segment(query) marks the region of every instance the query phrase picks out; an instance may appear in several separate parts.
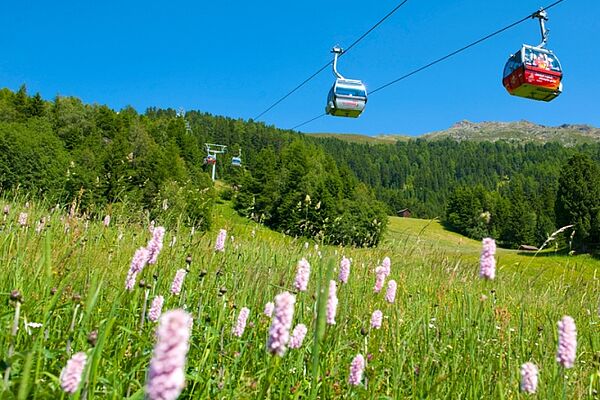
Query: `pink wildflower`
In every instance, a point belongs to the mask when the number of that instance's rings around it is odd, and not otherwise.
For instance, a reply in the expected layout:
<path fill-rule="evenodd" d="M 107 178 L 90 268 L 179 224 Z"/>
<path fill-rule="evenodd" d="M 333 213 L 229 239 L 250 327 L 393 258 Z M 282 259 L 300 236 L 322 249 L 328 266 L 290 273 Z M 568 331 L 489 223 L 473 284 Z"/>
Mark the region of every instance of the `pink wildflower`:
<path fill-rule="evenodd" d="M 526 393 L 531 394 L 536 393 L 538 381 L 538 369 L 536 365 L 530 362 L 524 363 L 521 367 L 521 390 Z"/>
<path fill-rule="evenodd" d="M 495 278 L 496 262 L 494 255 L 496 251 L 496 247 L 494 239 L 490 238 L 484 238 L 482 242 L 482 250 L 480 260 L 480 277 L 486 279 L 492 280 Z"/>
<path fill-rule="evenodd" d="M 158 256 L 163 247 L 163 240 L 165 232 L 165 227 L 160 226 L 153 229 L 153 236 L 150 240 L 147 245 L 148 253 L 148 264 L 156 264 Z"/>
<path fill-rule="evenodd" d="M 184 279 L 187 273 L 185 269 L 179 269 L 176 273 L 176 274 L 172 283 L 171 289 L 171 293 L 175 295 L 179 295 L 181 291 Z"/>
<path fill-rule="evenodd" d="M 372 315 L 371 320 L 371 327 L 376 329 L 380 329 L 382 324 L 383 315 L 382 311 L 378 310 L 375 310 Z"/>
<path fill-rule="evenodd" d="M 292 335 L 290 339 L 289 346 L 291 348 L 296 349 L 301 347 L 303 343 L 303 341 L 307 332 L 307 327 L 303 324 L 298 324 L 294 329 L 292 333 Z"/>
<path fill-rule="evenodd" d="M 110 215 L 106 215 L 103 220 L 103 223 L 104 227 L 108 227 L 110 224 L 111 219 Z"/>
<path fill-rule="evenodd" d="M 283 356 L 287 348 L 287 344 L 289 340 L 289 331 L 291 327 L 294 312 L 295 296 L 287 292 L 283 292 L 275 297 L 275 313 L 269 331 L 269 337 L 267 343 L 267 350 L 271 353 L 279 356 Z"/>
<path fill-rule="evenodd" d="M 295 279 L 294 286 L 297 290 L 302 291 L 306 291 L 307 289 L 310 273 L 310 265 L 306 259 L 302 258 L 297 265 L 297 271 Z"/>
<path fill-rule="evenodd" d="M 350 367 L 349 384 L 355 386 L 357 386 L 361 384 L 363 373 L 365 366 L 365 361 L 364 357 L 359 353 L 353 360 Z"/>
<path fill-rule="evenodd" d="M 347 258 L 344 256 L 340 262 L 339 281 L 345 284 L 348 282 L 349 275 L 350 271 L 351 261 Z"/>
<path fill-rule="evenodd" d="M 327 305 L 326 306 L 326 323 L 332 325 L 336 324 L 335 320 L 337 309 L 338 304 L 338 300 L 336 291 L 337 291 L 336 281 L 330 280 Z"/>
<path fill-rule="evenodd" d="M 227 231 L 224 229 L 220 229 L 215 244 L 214 250 L 217 252 L 224 252 L 224 249 L 227 235 Z"/>
<path fill-rule="evenodd" d="M 576 356 L 577 338 L 576 326 L 572 317 L 568 316 L 564 316 L 561 321 L 558 322 L 558 347 L 556 360 L 563 368 L 572 368 L 574 364 Z"/>
<path fill-rule="evenodd" d="M 82 374 L 87 361 L 87 355 L 83 352 L 75 353 L 70 360 L 68 360 L 66 365 L 63 369 L 60 376 L 60 380 L 63 391 L 69 394 L 73 394 L 77 391 L 82 379 Z"/>
<path fill-rule="evenodd" d="M 240 337 L 242 336 L 246 326 L 247 319 L 249 315 L 250 310 L 246 307 L 243 307 L 240 311 L 237 321 L 237 323 L 233 330 L 234 337 L 235 336 Z"/>
<path fill-rule="evenodd" d="M 386 277 L 390 275 L 391 271 L 391 261 L 389 257 L 385 257 L 382 262 L 382 265 L 384 273 Z"/>
<path fill-rule="evenodd" d="M 148 260 L 148 251 L 145 247 L 140 247 L 135 253 L 130 265 L 130 268 L 127 275 L 126 282 L 125 286 L 127 290 L 131 291 L 134 287 L 136 282 L 136 278 L 138 274 L 142 271 L 146 264 Z"/>
<path fill-rule="evenodd" d="M 375 293 L 379 293 L 382 289 L 384 285 L 386 276 L 384 268 L 382 266 L 378 266 L 375 271 L 376 275 L 376 281 L 375 285 L 374 290 Z"/>
<path fill-rule="evenodd" d="M 388 283 L 387 292 L 386 290 L 385 300 L 390 303 L 394 303 L 396 295 L 397 285 L 396 281 L 391 279 Z"/>
<path fill-rule="evenodd" d="M 162 312 L 162 308 L 164 303 L 164 297 L 159 295 L 155 297 L 151 305 L 151 307 L 148 314 L 148 317 L 150 321 L 155 322 L 160 318 Z"/>
<path fill-rule="evenodd" d="M 18 221 L 19 225 L 23 227 L 25 227 L 27 224 L 28 215 L 26 212 L 22 212 L 19 214 Z"/>
<path fill-rule="evenodd" d="M 267 302 L 264 309 L 264 315 L 270 318 L 272 317 L 272 315 L 274 308 L 274 303 L 272 302 Z"/>
<path fill-rule="evenodd" d="M 156 332 L 157 340 L 150 363 L 146 386 L 146 395 L 148 400 L 175 400 L 179 395 L 185 386 L 185 370 L 186 358 L 189 347 L 189 341 L 192 325 L 192 318 L 188 313 L 182 310 L 171 310 L 162 315 Z"/>

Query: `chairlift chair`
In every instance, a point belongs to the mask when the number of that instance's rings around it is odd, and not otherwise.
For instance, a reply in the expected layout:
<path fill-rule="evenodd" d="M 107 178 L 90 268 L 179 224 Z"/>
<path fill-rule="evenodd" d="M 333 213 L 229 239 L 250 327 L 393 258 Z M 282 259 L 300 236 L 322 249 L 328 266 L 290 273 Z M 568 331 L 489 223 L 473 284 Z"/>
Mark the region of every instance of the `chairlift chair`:
<path fill-rule="evenodd" d="M 238 151 L 238 155 L 232 157 L 232 161 L 231 162 L 232 166 L 241 167 L 242 163 L 241 158 L 241 147 Z"/>
<path fill-rule="evenodd" d="M 215 157 L 212 155 L 208 155 L 208 156 L 204 158 L 204 163 L 208 165 L 212 165 L 216 164 L 216 157 Z"/>

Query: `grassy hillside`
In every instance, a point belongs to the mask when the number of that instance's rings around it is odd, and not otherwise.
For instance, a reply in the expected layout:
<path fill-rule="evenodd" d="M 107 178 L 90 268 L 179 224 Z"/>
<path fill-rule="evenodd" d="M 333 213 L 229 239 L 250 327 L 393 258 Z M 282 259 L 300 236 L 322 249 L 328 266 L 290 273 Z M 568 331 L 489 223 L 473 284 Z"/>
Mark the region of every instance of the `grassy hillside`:
<path fill-rule="evenodd" d="M 481 243 L 477 241 L 447 230 L 442 225 L 438 220 L 429 220 L 410 218 L 390 217 L 387 236 L 383 246 L 392 250 L 397 246 L 401 246 L 415 249 L 426 257 L 442 254 L 446 257 L 453 257 L 476 268 L 478 263 L 481 250 Z M 565 281 L 582 280 L 594 280 L 600 269 L 600 260 L 587 254 L 574 256 L 565 255 L 564 251 L 558 252 L 554 249 L 555 241 L 549 241 L 548 245 L 540 253 L 505 249 L 497 249 L 498 270 L 503 272 L 523 276 L 533 276 L 537 280 L 546 281 L 552 279 L 560 279 Z"/>
<path fill-rule="evenodd" d="M 109 226 L 72 215 L 66 209 L 47 210 L 32 202 L 27 209 L 22 202 L 3 201 L 10 209 L 1 222 L 0 320 L 3 327 L 0 337 L 5 363 L 3 398 L 61 398 L 61 371 L 73 352 L 85 352 L 88 360 L 75 398 L 143 398 L 158 323 L 146 319 L 148 306 L 158 294 L 164 296 L 164 310 L 183 309 L 194 318 L 185 372 L 186 384 L 180 398 L 328 398 L 449 398 L 453 399 L 527 398 L 519 392 L 519 367 L 529 360 L 540 367 L 539 398 L 591 398 L 600 388 L 598 356 L 600 352 L 597 262 L 580 256 L 553 260 L 549 257 L 531 257 L 499 250 L 499 270 L 495 281 L 481 281 L 477 275 L 480 244 L 445 231 L 437 222 L 393 218 L 386 241 L 376 250 L 319 246 L 275 233 L 237 216 L 226 202 L 215 206 L 214 230 L 201 235 L 183 227 L 167 229 L 157 264 L 146 266 L 136 279 L 145 283 L 131 291 L 124 290 L 125 280 L 134 252 L 151 238 L 147 221 L 134 217 L 134 210 L 114 213 Z M 292 326 L 303 322 L 309 330 L 300 349 L 288 349 L 282 357 L 270 355 L 265 348 L 272 320 L 263 314 L 264 305 L 286 289 L 297 296 Z M 560 369 L 556 362 L 556 323 L 564 314 L 574 317 L 578 331 L 577 359 L 573 369 Z M 330 279 L 337 281 L 337 270 L 343 255 L 352 259 L 348 284 L 336 282 L 338 303 L 335 324 L 325 324 L 325 306 Z M 385 291 L 374 293 L 375 269 L 387 255 L 391 260 L 390 277 L 398 283 L 394 302 L 384 300 Z M 298 292 L 293 288 L 297 262 L 304 256 L 312 266 L 307 292 Z M 360 386 L 348 384 L 351 360 L 360 353 L 368 361 Z M 241 307 L 249 307 L 248 324 L 240 338 L 232 335 Z M 189 268 L 179 295 L 170 292 L 176 271 Z M 224 253 L 213 250 L 219 227 L 228 230 Z M 381 328 L 372 327 L 370 320 L 375 309 L 384 312 Z M 14 338 L 10 333 L 18 304 L 20 313 Z M 23 302 L 8 299 L 15 288 L 23 295 Z M 538 271 L 555 268 L 542 283 Z M 17 219 L 25 211 L 28 220 L 22 226 Z"/>

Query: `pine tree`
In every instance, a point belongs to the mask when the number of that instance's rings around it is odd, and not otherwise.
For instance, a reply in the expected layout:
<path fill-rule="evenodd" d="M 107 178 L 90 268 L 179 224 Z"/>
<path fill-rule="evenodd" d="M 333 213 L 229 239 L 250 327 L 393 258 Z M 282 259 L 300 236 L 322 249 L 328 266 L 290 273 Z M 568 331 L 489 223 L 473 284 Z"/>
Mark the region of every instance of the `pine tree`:
<path fill-rule="evenodd" d="M 573 224 L 575 231 L 574 244 L 584 250 L 594 245 L 598 245 L 600 229 L 600 170 L 595 162 L 588 156 L 584 154 L 575 154 L 567 163 L 561 171 L 555 209 L 556 213 L 556 222 L 558 227 Z"/>

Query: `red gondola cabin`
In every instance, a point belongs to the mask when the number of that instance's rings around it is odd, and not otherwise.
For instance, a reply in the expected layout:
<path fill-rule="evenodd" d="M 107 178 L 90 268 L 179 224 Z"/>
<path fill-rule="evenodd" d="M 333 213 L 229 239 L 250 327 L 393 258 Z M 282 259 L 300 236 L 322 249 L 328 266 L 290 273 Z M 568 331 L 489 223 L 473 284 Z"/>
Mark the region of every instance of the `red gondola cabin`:
<path fill-rule="evenodd" d="M 503 85 L 510 94 L 535 100 L 550 101 L 557 97 L 562 91 L 562 69 L 559 61 L 552 51 L 539 47 L 523 45 L 520 51 L 510 57 L 505 66 L 503 76 Z"/>

